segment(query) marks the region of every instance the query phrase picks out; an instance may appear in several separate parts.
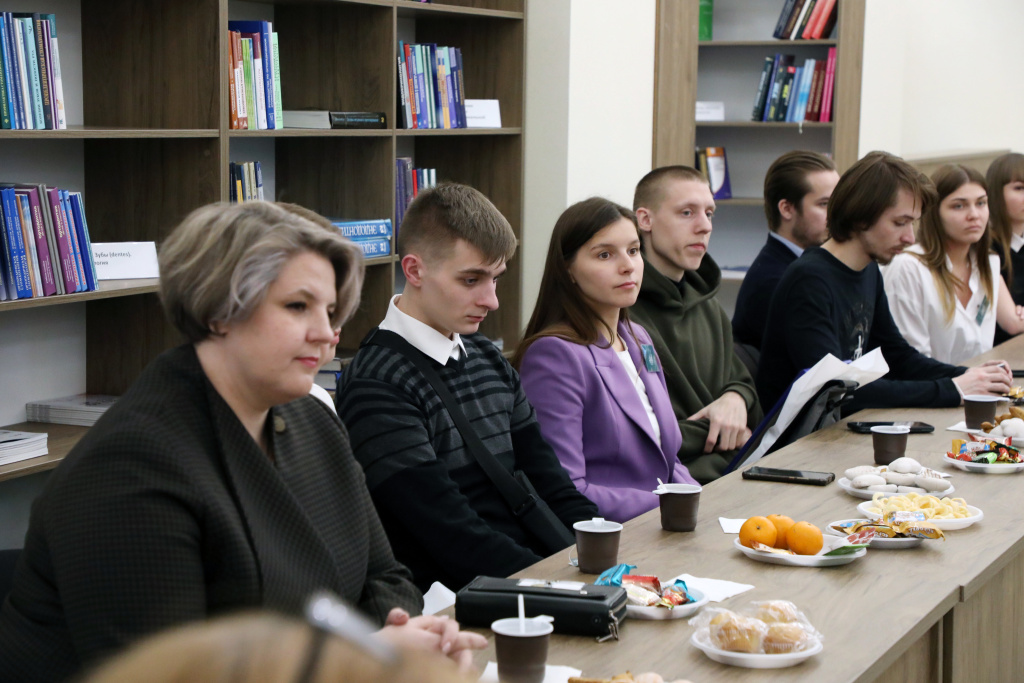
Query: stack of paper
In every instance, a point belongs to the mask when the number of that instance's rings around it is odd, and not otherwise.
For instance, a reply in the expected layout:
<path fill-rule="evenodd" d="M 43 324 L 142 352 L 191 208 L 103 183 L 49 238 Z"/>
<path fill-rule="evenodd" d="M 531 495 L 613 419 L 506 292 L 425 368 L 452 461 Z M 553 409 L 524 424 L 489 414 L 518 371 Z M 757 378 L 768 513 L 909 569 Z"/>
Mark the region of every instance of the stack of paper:
<path fill-rule="evenodd" d="M 0 466 L 48 454 L 47 439 L 48 435 L 44 433 L 23 432 L 4 430 L 0 430 Z"/>
<path fill-rule="evenodd" d="M 78 395 L 27 403 L 26 406 L 27 420 L 34 422 L 41 422 L 88 426 L 93 426 L 103 413 L 117 400 L 117 396 L 80 394 Z"/>

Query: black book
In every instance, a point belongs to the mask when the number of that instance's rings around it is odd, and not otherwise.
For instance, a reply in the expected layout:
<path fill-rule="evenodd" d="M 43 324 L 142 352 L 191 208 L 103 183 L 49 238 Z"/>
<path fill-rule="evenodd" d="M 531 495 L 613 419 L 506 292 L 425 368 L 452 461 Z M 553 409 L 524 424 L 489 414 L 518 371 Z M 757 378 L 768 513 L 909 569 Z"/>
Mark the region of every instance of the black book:
<path fill-rule="evenodd" d="M 752 112 L 752 121 L 762 121 L 764 112 L 768 97 L 768 89 L 771 78 L 774 61 L 773 57 L 765 57 Z"/>
<path fill-rule="evenodd" d="M 782 39 L 784 37 L 783 33 L 786 25 L 793 10 L 796 0 L 786 0 L 781 12 L 775 28 L 773 32 L 773 37 Z"/>

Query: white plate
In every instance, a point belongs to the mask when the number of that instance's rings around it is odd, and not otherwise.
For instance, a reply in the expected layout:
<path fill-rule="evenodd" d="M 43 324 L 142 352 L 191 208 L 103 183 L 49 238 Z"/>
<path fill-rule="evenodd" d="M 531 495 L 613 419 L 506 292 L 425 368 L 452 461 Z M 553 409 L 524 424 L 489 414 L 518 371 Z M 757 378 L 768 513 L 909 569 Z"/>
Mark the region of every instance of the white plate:
<path fill-rule="evenodd" d="M 690 640 L 691 644 L 701 650 L 711 659 L 720 663 L 747 668 L 764 669 L 789 667 L 800 663 L 821 652 L 823 648 L 821 641 L 816 639 L 810 648 L 802 651 L 785 654 L 756 654 L 733 652 L 719 649 L 713 646 L 708 639 L 708 628 L 696 630 Z"/>
<path fill-rule="evenodd" d="M 1024 471 L 1024 463 L 1005 463 L 995 464 L 975 463 L 958 460 L 945 455 L 943 460 L 948 464 L 961 470 L 968 472 L 988 474 L 1010 474 Z"/>
<path fill-rule="evenodd" d="M 925 539 L 912 537 L 896 538 L 891 538 L 880 536 L 874 536 L 869 543 L 870 548 L 889 549 L 900 549 L 914 547 L 921 545 Z M 845 522 L 864 521 L 863 519 L 848 519 L 846 520 L 838 520 L 830 523 L 826 528 L 826 532 L 835 536 L 844 537 L 848 535 L 836 530 L 831 526 Z"/>
<path fill-rule="evenodd" d="M 970 517 L 955 519 L 933 519 L 925 520 L 932 523 L 938 528 L 944 531 L 955 530 L 966 528 L 983 519 L 983 512 L 978 508 L 968 505 L 967 507 Z M 871 501 L 867 501 L 857 506 L 857 510 L 866 517 L 873 520 L 881 519 L 881 515 L 868 510 L 871 505 Z"/>
<path fill-rule="evenodd" d="M 627 617 L 644 620 L 670 620 L 684 618 L 692 615 L 708 602 L 708 598 L 699 590 L 687 588 L 688 592 L 695 598 L 695 602 L 677 606 L 673 608 L 642 606 L 627 604 Z"/>
<path fill-rule="evenodd" d="M 855 488 L 851 484 L 849 478 L 843 477 L 837 481 L 838 486 L 850 495 L 854 497 L 866 500 L 872 500 L 875 493 L 879 493 L 878 492 Z M 886 498 L 905 494 L 898 492 L 881 492 Z M 942 497 L 947 496 L 955 491 L 955 487 L 952 486 L 945 491 L 941 492 Z"/>
<path fill-rule="evenodd" d="M 850 563 L 866 554 L 868 548 L 862 548 L 853 553 L 835 556 L 807 555 L 795 555 L 771 553 L 764 552 L 745 547 L 740 543 L 739 538 L 734 538 L 734 547 L 750 558 L 766 563 L 792 566 L 813 567 L 824 567 L 844 565 Z"/>

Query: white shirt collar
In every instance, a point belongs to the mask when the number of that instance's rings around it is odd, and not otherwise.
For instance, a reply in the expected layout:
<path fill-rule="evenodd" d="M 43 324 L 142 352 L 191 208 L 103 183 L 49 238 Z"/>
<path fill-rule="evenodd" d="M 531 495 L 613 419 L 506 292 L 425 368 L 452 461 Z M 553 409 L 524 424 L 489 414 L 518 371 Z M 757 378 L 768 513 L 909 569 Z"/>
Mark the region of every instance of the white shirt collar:
<path fill-rule="evenodd" d="M 453 338 L 449 339 L 430 326 L 402 311 L 397 307 L 396 303 L 401 295 L 395 295 L 390 302 L 387 314 L 378 328 L 394 332 L 402 337 L 417 349 L 441 365 L 446 364 L 449 358 L 457 360 L 466 352 L 465 346 L 458 333 L 453 333 Z"/>
<path fill-rule="evenodd" d="M 792 251 L 798 258 L 802 255 L 804 249 L 787 239 L 774 232 L 770 232 L 769 236 L 774 238 L 779 241 Z"/>
<path fill-rule="evenodd" d="M 1024 245 L 1024 236 L 1017 235 L 1016 233 L 1011 233 L 1011 238 L 1010 243 L 1011 249 L 1015 252 L 1019 252 Z"/>

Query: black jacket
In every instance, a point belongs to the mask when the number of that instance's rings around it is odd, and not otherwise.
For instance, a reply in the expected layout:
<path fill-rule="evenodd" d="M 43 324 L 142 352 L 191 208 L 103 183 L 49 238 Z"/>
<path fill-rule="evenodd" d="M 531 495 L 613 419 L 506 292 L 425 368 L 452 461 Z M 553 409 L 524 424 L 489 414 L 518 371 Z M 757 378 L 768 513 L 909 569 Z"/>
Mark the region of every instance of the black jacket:
<path fill-rule="evenodd" d="M 737 297 L 732 322 L 734 341 L 761 349 L 772 296 L 787 267 L 798 258 L 796 254 L 776 238 L 769 236 L 766 243 L 751 265 L 744 278 Z"/>
<path fill-rule="evenodd" d="M 35 504 L 11 594 L 0 612 L 0 681 L 59 681 L 143 636 L 171 626 L 245 608 L 266 608 L 296 613 L 313 590 L 326 587 L 359 606 L 380 624 L 394 605 L 418 614 L 423 601 L 407 570 L 394 559 L 341 424 L 325 405 L 310 396 L 271 409 L 273 463 L 260 449 L 204 375 L 193 346 L 187 345 L 162 354 L 86 435 L 55 471 Z"/>

